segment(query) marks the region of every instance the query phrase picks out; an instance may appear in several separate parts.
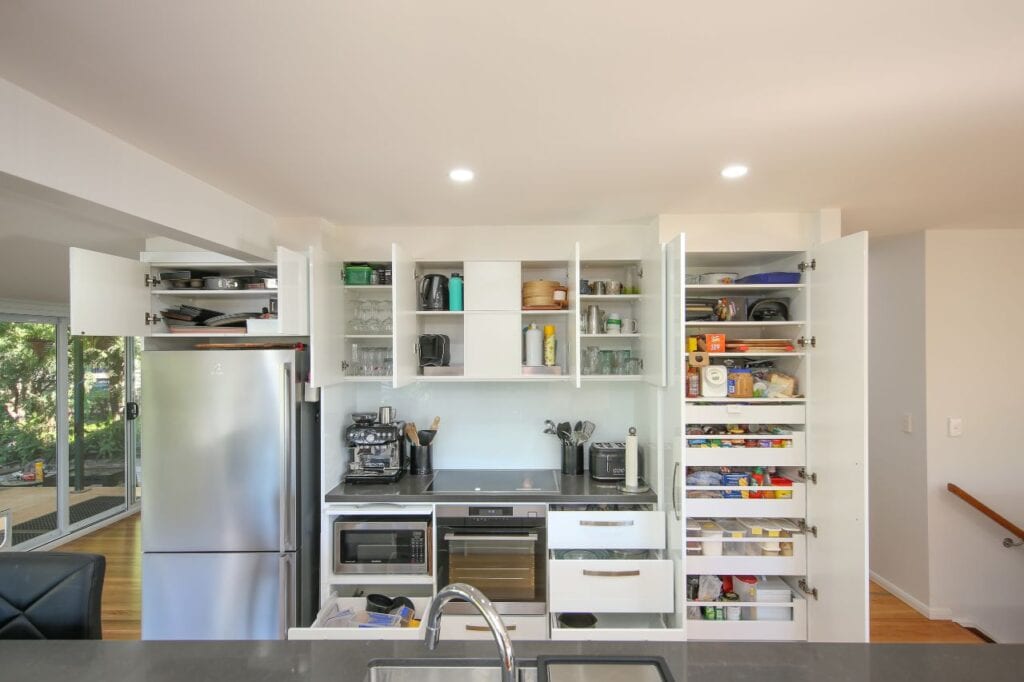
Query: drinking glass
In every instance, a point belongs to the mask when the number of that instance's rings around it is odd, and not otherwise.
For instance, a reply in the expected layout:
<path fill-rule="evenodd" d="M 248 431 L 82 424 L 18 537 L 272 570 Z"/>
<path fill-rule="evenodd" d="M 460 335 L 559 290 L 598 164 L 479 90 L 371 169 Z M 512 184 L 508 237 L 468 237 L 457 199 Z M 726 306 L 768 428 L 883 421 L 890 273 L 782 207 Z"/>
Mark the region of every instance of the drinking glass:
<path fill-rule="evenodd" d="M 373 307 L 371 301 L 362 300 L 357 303 L 357 332 L 363 334 L 370 333 L 371 321 Z"/>
<path fill-rule="evenodd" d="M 375 312 L 375 318 L 377 325 L 377 329 L 375 333 L 390 333 L 392 330 L 391 305 L 390 301 L 385 300 L 383 301 L 378 301 L 374 304 Z"/>
<path fill-rule="evenodd" d="M 625 375 L 638 376 L 642 374 L 642 359 L 638 357 L 632 357 L 632 356 L 627 359 Z"/>
<path fill-rule="evenodd" d="M 584 349 L 583 364 L 583 374 L 588 375 L 595 375 L 599 373 L 600 348 L 594 346 L 589 346 Z"/>
<path fill-rule="evenodd" d="M 599 350 L 599 369 L 598 373 L 601 375 L 611 375 L 613 367 L 613 351 L 609 350 Z"/>
<path fill-rule="evenodd" d="M 626 366 L 630 356 L 630 350 L 616 350 L 612 352 L 612 374 L 617 375 L 623 375 L 627 374 L 627 370 Z"/>

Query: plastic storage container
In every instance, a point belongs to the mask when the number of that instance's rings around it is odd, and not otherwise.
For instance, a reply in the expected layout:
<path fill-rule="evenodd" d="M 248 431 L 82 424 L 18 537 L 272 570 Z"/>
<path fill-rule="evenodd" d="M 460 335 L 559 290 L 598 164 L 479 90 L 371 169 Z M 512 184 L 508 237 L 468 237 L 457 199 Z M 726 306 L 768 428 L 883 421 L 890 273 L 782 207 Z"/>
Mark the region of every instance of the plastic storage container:
<path fill-rule="evenodd" d="M 720 539 L 723 537 L 723 529 L 716 523 L 710 520 L 706 520 L 700 523 L 702 554 L 706 556 L 721 556 L 723 552 L 723 544 Z M 710 541 L 707 539 L 717 539 L 717 541 Z"/>
<path fill-rule="evenodd" d="M 366 265 L 346 265 L 344 270 L 345 278 L 346 285 L 369 285 L 371 280 L 372 268 Z"/>
<path fill-rule="evenodd" d="M 715 521 L 723 530 L 723 537 L 735 539 L 747 537 L 747 529 L 734 519 L 715 519 Z M 733 543 L 727 542 L 723 544 L 723 554 L 727 556 L 740 556 L 745 554 L 745 545 L 750 543 Z"/>

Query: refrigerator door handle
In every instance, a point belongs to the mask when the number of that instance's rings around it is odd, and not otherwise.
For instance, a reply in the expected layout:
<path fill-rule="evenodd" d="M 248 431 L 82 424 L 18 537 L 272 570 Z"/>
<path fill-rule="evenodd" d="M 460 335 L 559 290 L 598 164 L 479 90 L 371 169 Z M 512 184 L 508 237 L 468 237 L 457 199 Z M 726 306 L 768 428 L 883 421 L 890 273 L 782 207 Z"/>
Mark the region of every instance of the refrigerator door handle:
<path fill-rule="evenodd" d="M 289 628 L 296 625 L 295 603 L 296 599 L 296 578 L 293 564 L 294 560 L 292 554 L 284 554 L 280 555 L 279 588 L 280 639 L 287 640 Z"/>
<path fill-rule="evenodd" d="M 295 432 L 296 406 L 294 396 L 294 375 L 292 363 L 283 363 L 284 397 L 283 401 L 282 430 L 282 489 L 279 497 L 281 506 L 280 513 L 281 524 L 280 539 L 282 552 L 295 550 L 294 532 L 296 522 L 295 518 L 296 496 L 295 484 L 296 468 L 296 451 Z"/>

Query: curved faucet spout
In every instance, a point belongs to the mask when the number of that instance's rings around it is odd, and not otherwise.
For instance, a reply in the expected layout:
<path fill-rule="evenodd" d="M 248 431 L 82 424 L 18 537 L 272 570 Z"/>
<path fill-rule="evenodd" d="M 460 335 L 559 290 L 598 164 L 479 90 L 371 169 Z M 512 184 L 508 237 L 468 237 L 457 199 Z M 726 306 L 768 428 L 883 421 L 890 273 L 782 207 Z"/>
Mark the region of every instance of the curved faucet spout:
<path fill-rule="evenodd" d="M 440 619 L 443 606 L 453 599 L 460 599 L 469 602 L 481 613 L 492 632 L 499 651 L 502 675 L 502 682 L 516 682 L 517 666 L 511 640 L 505 626 L 492 602 L 478 589 L 470 585 L 462 583 L 453 583 L 441 589 L 429 607 L 425 620 L 426 625 L 425 644 L 431 651 L 437 647 L 440 633 Z"/>

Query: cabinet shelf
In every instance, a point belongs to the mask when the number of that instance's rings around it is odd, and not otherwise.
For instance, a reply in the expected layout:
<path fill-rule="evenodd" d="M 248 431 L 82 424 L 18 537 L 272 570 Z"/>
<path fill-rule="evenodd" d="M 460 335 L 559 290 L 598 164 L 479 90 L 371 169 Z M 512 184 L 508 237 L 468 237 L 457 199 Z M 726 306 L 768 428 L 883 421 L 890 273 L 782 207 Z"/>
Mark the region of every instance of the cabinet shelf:
<path fill-rule="evenodd" d="M 344 338 L 351 339 L 392 339 L 392 334 L 346 334 Z"/>
<path fill-rule="evenodd" d="M 686 398 L 684 402 L 689 403 L 724 404 L 739 403 L 754 405 L 763 404 L 806 403 L 806 398 L 785 397 L 779 398 L 746 398 L 698 397 L 696 398 Z"/>
<path fill-rule="evenodd" d="M 793 351 L 791 352 L 731 352 L 713 353 L 707 354 L 711 360 L 717 357 L 802 357 L 807 354 L 803 351 Z M 689 353 L 685 353 L 684 356 L 689 356 Z"/>
<path fill-rule="evenodd" d="M 196 297 L 222 297 L 245 298 L 255 298 L 273 296 L 278 296 L 278 289 L 238 289 L 216 290 L 194 289 L 178 289 L 174 290 L 153 290 L 152 296 L 160 296 L 185 297 L 189 298 Z"/>
<path fill-rule="evenodd" d="M 562 309 L 560 310 L 521 310 L 521 314 L 525 316 L 528 315 L 538 316 L 559 315 L 568 315 L 573 313 L 574 311 L 567 309 Z"/>
<path fill-rule="evenodd" d="M 599 382 L 631 382 L 642 381 L 645 377 L 642 375 L 584 375 L 580 377 L 582 381 Z"/>
<path fill-rule="evenodd" d="M 345 376 L 343 379 L 344 382 L 353 383 L 389 383 L 393 380 L 391 376 L 359 376 L 355 375 L 353 376 Z"/>
<path fill-rule="evenodd" d="M 446 311 L 424 310 L 418 310 L 415 315 L 422 316 L 459 316 L 464 315 L 464 311 Z"/>
<path fill-rule="evenodd" d="M 433 585 L 435 578 L 431 575 L 377 575 L 355 574 L 332 574 L 326 582 L 332 585 L 365 585 L 369 584 L 376 585 Z"/>
<path fill-rule="evenodd" d="M 685 321 L 686 327 L 793 327 L 806 325 L 805 321 L 800 320 L 796 321 Z"/>
<path fill-rule="evenodd" d="M 795 284 L 704 284 L 684 285 L 687 291 L 693 290 L 700 292 L 764 292 L 780 290 L 798 290 L 807 287 L 802 283 Z"/>
<path fill-rule="evenodd" d="M 624 339 L 639 338 L 642 336 L 638 333 L 620 334 L 599 334 L 584 333 L 579 335 L 582 338 L 593 338 L 608 339 L 612 340 L 626 338 Z"/>
<path fill-rule="evenodd" d="M 388 284 L 366 285 L 345 284 L 343 289 L 350 290 L 392 290 L 392 285 Z"/>
<path fill-rule="evenodd" d="M 601 295 L 593 294 L 582 294 L 577 297 L 582 301 L 636 301 L 641 298 L 641 294 L 605 294 Z"/>

